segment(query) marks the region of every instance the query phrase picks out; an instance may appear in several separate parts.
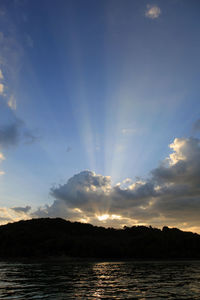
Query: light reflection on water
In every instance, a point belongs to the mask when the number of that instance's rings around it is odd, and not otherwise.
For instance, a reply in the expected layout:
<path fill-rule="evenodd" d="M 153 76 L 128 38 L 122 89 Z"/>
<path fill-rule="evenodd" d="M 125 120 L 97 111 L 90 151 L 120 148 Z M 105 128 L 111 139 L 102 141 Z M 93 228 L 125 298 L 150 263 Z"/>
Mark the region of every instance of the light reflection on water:
<path fill-rule="evenodd" d="M 54 299 L 58 300 L 69 299 L 162 299 L 200 299 L 200 262 L 192 261 L 194 262 L 100 262 L 96 263 L 92 262 L 68 262 L 34 263 L 16 263 L 0 262 L 0 299 Z"/>

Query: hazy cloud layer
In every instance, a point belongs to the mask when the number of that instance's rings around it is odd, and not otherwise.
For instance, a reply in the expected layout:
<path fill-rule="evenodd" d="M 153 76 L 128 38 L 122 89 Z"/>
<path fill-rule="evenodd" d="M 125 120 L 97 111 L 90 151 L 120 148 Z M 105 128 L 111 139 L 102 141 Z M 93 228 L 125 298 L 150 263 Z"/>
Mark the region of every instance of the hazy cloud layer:
<path fill-rule="evenodd" d="M 22 219 L 24 220 L 32 218 L 31 217 L 31 216 L 25 212 L 21 211 L 16 211 L 11 208 L 3 207 L 1 207 L 0 210 L 0 225 L 1 225 L 5 224 L 9 222 L 13 222 L 18 221 Z"/>

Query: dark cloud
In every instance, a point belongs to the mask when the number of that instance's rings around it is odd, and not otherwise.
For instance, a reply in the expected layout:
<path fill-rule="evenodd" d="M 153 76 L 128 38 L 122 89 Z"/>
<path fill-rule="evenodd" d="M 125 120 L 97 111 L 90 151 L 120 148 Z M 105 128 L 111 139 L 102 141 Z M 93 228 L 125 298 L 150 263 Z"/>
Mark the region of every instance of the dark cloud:
<path fill-rule="evenodd" d="M 192 226 L 195 219 L 196 225 L 200 226 L 200 179 L 200 140 L 196 138 L 176 138 L 170 146 L 172 153 L 163 161 L 161 165 L 151 171 L 149 178 L 145 180 L 138 179 L 135 183 L 131 183 L 125 187 L 121 184 L 112 186 L 110 177 L 106 176 L 98 175 L 90 171 L 83 171 L 69 179 L 66 184 L 60 185 L 51 189 L 51 194 L 55 200 L 53 204 L 39 209 L 35 214 L 39 216 L 59 216 L 79 220 L 84 219 L 90 222 L 98 223 L 97 216 L 108 213 L 109 217 L 104 223 L 105 225 L 129 223 L 144 223 L 163 226 L 165 224 L 175 226 Z"/>
<path fill-rule="evenodd" d="M 17 119 L 14 123 L 4 125 L 0 126 L 0 147 L 3 148 L 8 148 L 14 146 L 16 146 L 20 141 L 24 141 L 24 143 L 29 144 L 31 144 L 35 142 L 39 139 L 38 137 L 34 135 L 32 131 L 26 130 L 24 132 L 24 125 L 25 125 L 23 121 Z"/>
<path fill-rule="evenodd" d="M 4 149 L 15 146 L 20 142 L 31 143 L 35 142 L 38 138 L 32 131 L 26 128 L 26 126 L 25 122 L 20 119 L 16 117 L 15 113 L 8 107 L 6 103 L 0 103 L 0 148 Z"/>
<path fill-rule="evenodd" d="M 28 206 L 24 207 L 16 207 L 10 208 L 16 212 L 21 213 L 27 213 L 31 210 L 31 206 Z"/>
<path fill-rule="evenodd" d="M 21 121 L 17 120 L 14 123 L 6 125 L 2 125 L 0 128 L 0 144 L 1 148 L 5 148 L 16 145 L 19 142 L 20 138 L 20 131 L 23 123 Z"/>
<path fill-rule="evenodd" d="M 89 171 L 83 171 L 69 179 L 67 183 L 51 189 L 51 195 L 58 200 L 64 201 L 68 206 L 73 207 L 80 207 L 84 206 L 89 208 L 87 209 L 90 210 L 89 207 L 93 205 L 97 202 L 103 204 L 106 194 L 106 190 L 110 188 L 111 183 L 109 177 L 105 176 L 97 175 L 93 172 Z"/>

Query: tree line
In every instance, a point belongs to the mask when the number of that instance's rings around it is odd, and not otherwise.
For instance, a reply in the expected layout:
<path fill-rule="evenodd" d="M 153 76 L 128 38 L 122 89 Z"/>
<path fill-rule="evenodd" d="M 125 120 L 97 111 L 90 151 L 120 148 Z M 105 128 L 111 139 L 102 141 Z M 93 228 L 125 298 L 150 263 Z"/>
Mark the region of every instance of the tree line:
<path fill-rule="evenodd" d="M 110 259 L 200 259 L 200 235 L 190 232 L 185 232 L 175 228 L 169 228 L 165 226 L 162 230 L 157 228 L 142 226 L 125 227 L 122 229 L 106 228 L 78 222 L 72 222 L 64 220 L 60 218 L 41 218 L 11 223 L 0 226 L 0 258 L 37 258 L 60 257 L 64 256 L 69 257 L 77 257 L 85 259 L 89 258 Z"/>

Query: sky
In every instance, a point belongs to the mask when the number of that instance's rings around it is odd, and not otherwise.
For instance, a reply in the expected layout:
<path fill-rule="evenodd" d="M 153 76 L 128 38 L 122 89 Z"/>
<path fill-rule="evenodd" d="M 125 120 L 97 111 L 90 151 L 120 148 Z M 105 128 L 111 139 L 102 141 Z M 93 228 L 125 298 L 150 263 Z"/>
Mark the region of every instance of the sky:
<path fill-rule="evenodd" d="M 0 224 L 37 217 L 60 217 L 74 221 L 88 222 L 97 225 L 118 227 L 140 225 L 151 225 L 155 227 L 169 226 L 200 233 L 200 84 L 200 4 L 198 0 L 170 0 L 166 1 L 126 0 L 34 0 L 1 0 L 0 5 Z"/>

